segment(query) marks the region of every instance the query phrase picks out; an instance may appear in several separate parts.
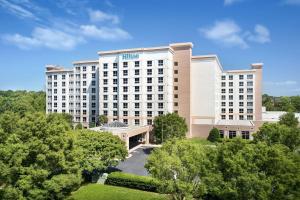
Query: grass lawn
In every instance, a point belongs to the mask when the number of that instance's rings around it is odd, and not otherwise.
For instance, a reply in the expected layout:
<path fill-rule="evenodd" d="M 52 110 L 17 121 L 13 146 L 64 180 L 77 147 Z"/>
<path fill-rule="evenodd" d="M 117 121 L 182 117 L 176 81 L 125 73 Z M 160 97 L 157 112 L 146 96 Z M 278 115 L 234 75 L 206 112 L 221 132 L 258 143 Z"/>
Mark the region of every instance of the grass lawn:
<path fill-rule="evenodd" d="M 189 140 L 189 141 L 195 144 L 212 145 L 215 145 L 213 143 L 205 139 L 201 138 L 192 138 L 187 140 Z"/>
<path fill-rule="evenodd" d="M 72 193 L 71 198 L 70 196 L 69 200 L 167 200 L 167 199 L 166 195 L 157 194 L 157 193 L 148 192 L 137 190 L 121 187 L 97 184 L 90 184 L 83 186 L 76 191 Z"/>

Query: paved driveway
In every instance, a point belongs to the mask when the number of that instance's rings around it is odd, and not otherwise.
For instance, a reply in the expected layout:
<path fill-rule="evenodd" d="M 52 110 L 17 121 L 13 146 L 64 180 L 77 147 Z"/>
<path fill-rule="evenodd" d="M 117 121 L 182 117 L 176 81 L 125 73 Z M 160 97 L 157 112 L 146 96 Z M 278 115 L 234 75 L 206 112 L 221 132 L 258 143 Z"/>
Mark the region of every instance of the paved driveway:
<path fill-rule="evenodd" d="M 116 168 L 121 171 L 126 173 L 130 173 L 138 175 L 147 176 L 148 176 L 148 172 L 147 171 L 144 167 L 147 158 L 153 149 L 153 147 L 141 147 L 131 152 L 132 156 L 128 158 L 124 161 L 120 163 L 119 164 Z"/>

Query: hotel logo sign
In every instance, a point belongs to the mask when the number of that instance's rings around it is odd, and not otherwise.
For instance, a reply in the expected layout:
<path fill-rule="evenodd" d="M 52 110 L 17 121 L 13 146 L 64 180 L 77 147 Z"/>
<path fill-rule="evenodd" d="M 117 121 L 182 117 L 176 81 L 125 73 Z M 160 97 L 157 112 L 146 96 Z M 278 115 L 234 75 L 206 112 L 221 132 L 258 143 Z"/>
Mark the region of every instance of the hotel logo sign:
<path fill-rule="evenodd" d="M 124 53 L 126 54 L 122 54 L 122 60 L 126 60 L 139 59 L 139 54 L 133 53 L 134 54 L 128 53 Z"/>

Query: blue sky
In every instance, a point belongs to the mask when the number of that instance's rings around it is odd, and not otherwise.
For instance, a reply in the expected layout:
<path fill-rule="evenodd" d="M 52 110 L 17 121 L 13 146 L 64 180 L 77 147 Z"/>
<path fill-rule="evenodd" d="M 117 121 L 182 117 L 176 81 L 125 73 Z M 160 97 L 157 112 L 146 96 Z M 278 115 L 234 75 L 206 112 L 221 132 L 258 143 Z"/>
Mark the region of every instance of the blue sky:
<path fill-rule="evenodd" d="M 183 1 L 165 0 L 132 0 L 128 1 L 120 0 L 104 0 L 100 1 L 76 0 L 0 0 L 0 90 L 15 89 L 42 90 L 44 86 L 44 73 L 46 64 L 57 64 L 70 67 L 72 61 L 84 59 L 97 59 L 97 51 L 106 50 L 163 45 L 174 42 L 194 42 L 193 54 L 218 54 L 224 69 L 248 69 L 251 63 L 258 62 L 264 62 L 264 92 L 273 95 L 300 95 L 300 0 L 187 0 Z"/>

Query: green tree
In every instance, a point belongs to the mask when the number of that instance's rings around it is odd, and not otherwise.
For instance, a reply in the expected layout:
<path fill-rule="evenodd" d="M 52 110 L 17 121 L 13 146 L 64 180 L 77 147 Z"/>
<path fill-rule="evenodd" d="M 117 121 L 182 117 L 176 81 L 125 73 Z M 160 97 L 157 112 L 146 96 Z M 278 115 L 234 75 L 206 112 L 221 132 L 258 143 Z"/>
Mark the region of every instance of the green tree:
<path fill-rule="evenodd" d="M 184 118 L 180 117 L 177 113 L 169 113 L 167 114 L 155 117 L 153 125 L 153 130 L 156 140 L 160 143 L 173 138 L 184 138 L 188 130 L 187 125 Z"/>
<path fill-rule="evenodd" d="M 281 116 L 280 117 L 279 124 L 281 124 L 285 125 L 289 127 L 298 127 L 299 122 L 297 118 L 296 118 L 294 113 L 293 112 L 289 112 Z"/>
<path fill-rule="evenodd" d="M 295 107 L 296 111 L 296 112 L 300 112 L 300 96 L 291 96 L 293 97 L 289 97 L 291 98 L 291 102 L 294 107 Z"/>
<path fill-rule="evenodd" d="M 218 129 L 214 127 L 209 133 L 209 135 L 207 139 L 208 140 L 212 142 L 217 142 L 220 138 L 220 133 Z"/>
<path fill-rule="evenodd" d="M 77 123 L 75 127 L 76 130 L 80 130 L 83 129 L 83 125 L 81 123 Z"/>
<path fill-rule="evenodd" d="M 102 125 L 108 122 L 108 119 L 106 115 L 99 115 L 98 121 L 100 126 L 101 125 Z"/>

